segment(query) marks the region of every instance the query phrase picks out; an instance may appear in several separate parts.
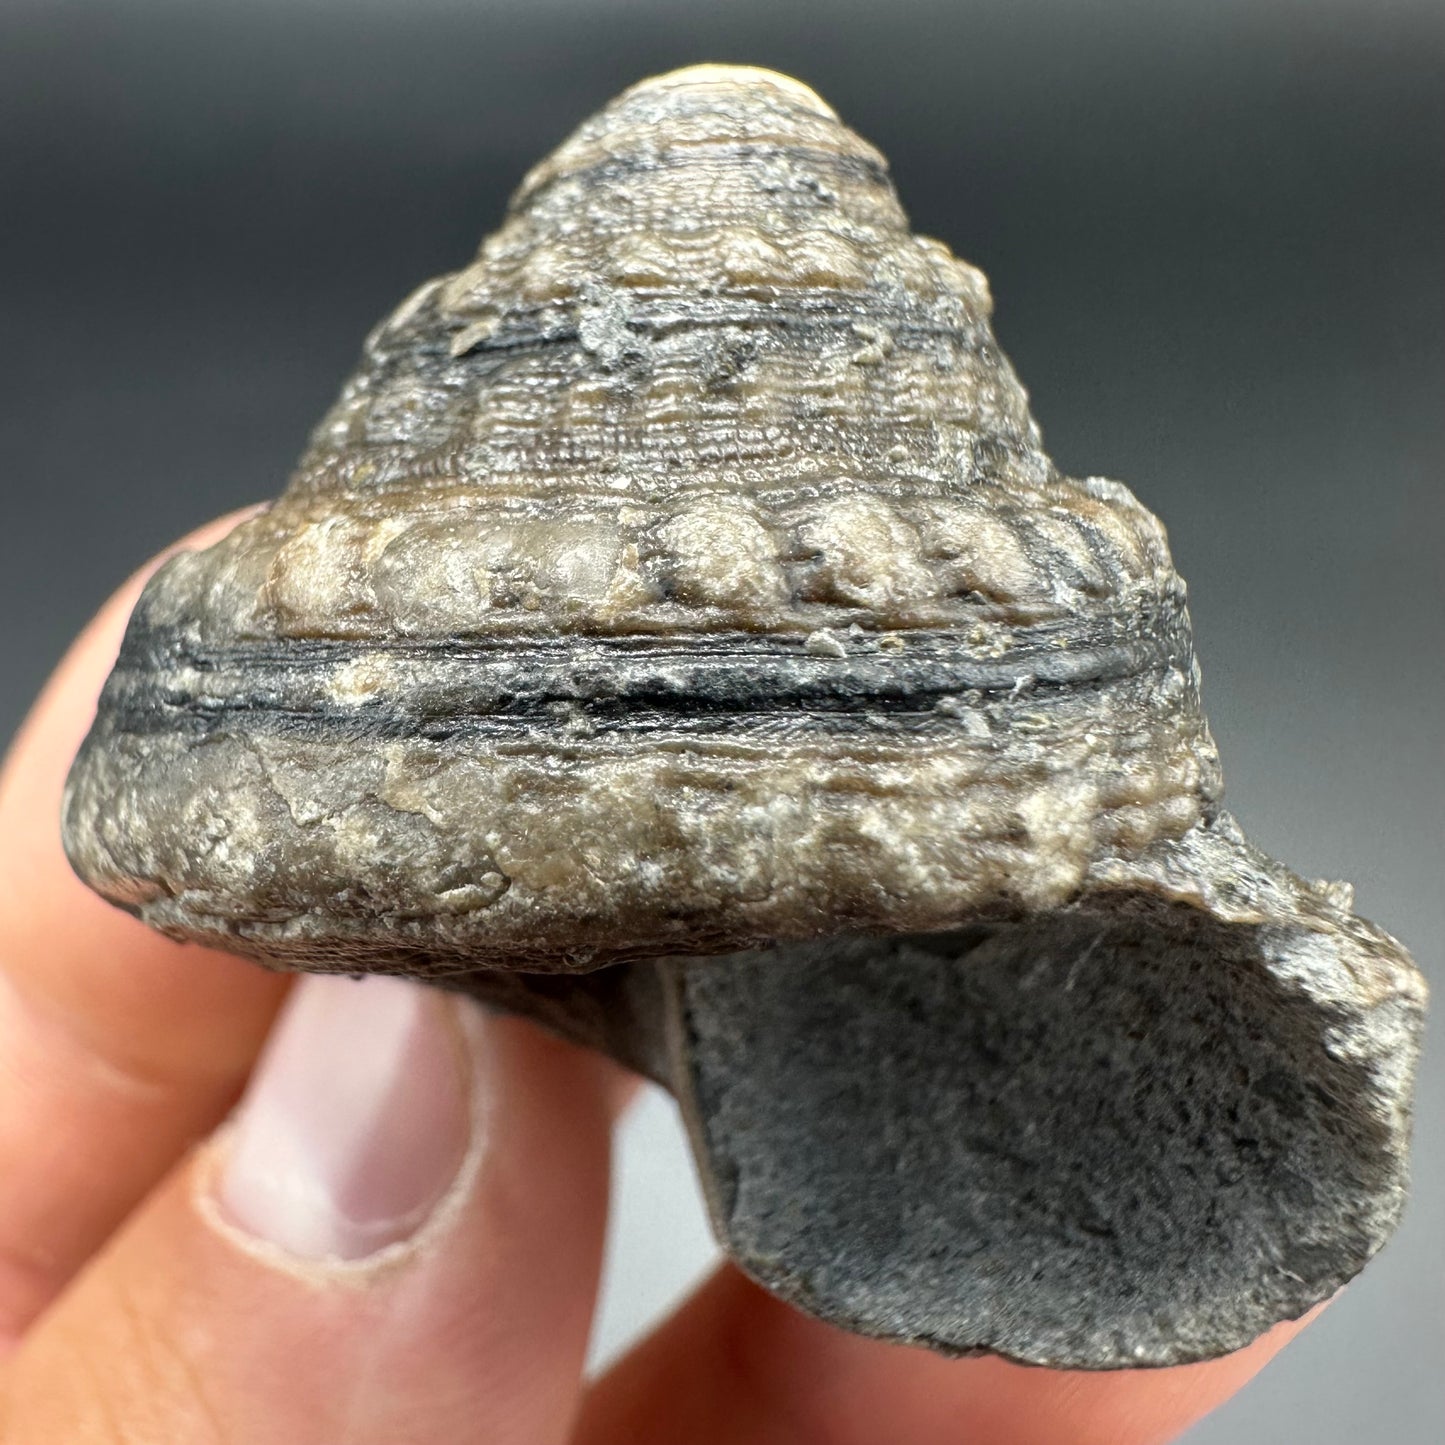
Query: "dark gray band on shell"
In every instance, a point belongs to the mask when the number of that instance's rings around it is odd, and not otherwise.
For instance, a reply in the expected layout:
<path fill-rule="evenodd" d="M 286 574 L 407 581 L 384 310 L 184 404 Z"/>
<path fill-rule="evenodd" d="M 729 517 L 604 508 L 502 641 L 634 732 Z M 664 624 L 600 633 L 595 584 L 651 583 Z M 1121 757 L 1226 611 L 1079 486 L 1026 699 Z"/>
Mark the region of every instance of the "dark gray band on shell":
<path fill-rule="evenodd" d="M 587 728 L 767 730 L 778 723 L 846 730 L 890 719 L 929 720 L 946 730 L 987 697 L 1028 698 L 1032 707 L 1064 706 L 1112 683 L 1160 687 L 1188 654 L 1187 620 L 1180 606 L 1161 618 L 1131 617 L 1132 636 L 1101 618 L 1083 633 L 1074 624 L 1037 628 L 1001 657 L 979 657 L 955 631 L 914 630 L 880 637 L 856 630 L 827 635 L 703 633 L 681 641 L 668 636 L 406 639 L 357 645 L 326 639 L 242 642 L 210 647 L 179 630 L 148 631 L 138 615 L 108 685 L 106 705 L 111 727 L 130 733 L 227 727 L 242 717 L 255 729 L 382 737 L 401 734 L 440 736 L 463 729 L 501 734 Z M 396 669 L 405 682 L 363 700 L 338 700 L 335 674 L 354 665 L 359 653 Z"/>
<path fill-rule="evenodd" d="M 833 149 L 751 142 L 709 144 L 705 159 L 706 170 L 714 175 L 731 171 L 747 177 L 755 173 L 760 163 L 781 162 L 791 165 L 804 164 L 810 172 L 844 185 L 869 184 L 891 195 L 891 183 L 886 165 L 876 155 L 842 154 Z M 535 205 L 546 198 L 546 188 L 561 179 L 583 190 L 655 177 L 659 170 L 673 169 L 696 174 L 699 158 L 694 154 L 662 154 L 643 157 L 635 154 L 609 155 L 591 165 L 553 175 L 541 184 L 521 187 L 511 208 Z"/>

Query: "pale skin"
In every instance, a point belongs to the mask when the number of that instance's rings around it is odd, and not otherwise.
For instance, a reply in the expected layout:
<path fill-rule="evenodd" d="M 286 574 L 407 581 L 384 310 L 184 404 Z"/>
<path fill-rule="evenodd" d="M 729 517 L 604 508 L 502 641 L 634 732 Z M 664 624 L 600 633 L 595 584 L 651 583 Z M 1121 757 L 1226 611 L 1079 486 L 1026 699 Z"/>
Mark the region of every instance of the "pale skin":
<path fill-rule="evenodd" d="M 136 578 L 114 597 L 68 653 L 17 737 L 0 778 L 0 1355 L 0 1445 L 282 1445 L 878 1445 L 1153 1445 L 1172 1440 L 1243 1386 L 1306 1322 L 1285 1323 L 1243 1351 L 1211 1363 L 1161 1370 L 1088 1374 L 1029 1369 L 990 1358 L 957 1361 L 844 1334 L 791 1310 L 726 1266 L 598 1381 L 582 1377 L 605 1225 L 610 1132 L 632 1086 L 615 1067 L 515 1021 L 485 1021 L 470 1005 L 424 1004 L 449 1012 L 473 1103 L 474 1141 L 440 1205 L 396 1248 L 343 1263 L 300 1259 L 250 1238 L 217 1202 L 235 1132 L 224 1127 L 292 984 L 241 959 L 169 942 L 92 896 L 70 873 L 56 833 L 61 788 L 141 583 Z M 233 516 L 185 540 L 204 546 L 236 522 Z"/>

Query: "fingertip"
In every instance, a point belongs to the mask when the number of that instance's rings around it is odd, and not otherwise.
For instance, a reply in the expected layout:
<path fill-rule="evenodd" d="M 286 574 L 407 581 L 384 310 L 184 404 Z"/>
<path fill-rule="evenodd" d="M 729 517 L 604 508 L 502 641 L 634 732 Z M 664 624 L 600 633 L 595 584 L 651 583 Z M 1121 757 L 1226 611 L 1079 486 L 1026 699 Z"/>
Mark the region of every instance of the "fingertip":
<path fill-rule="evenodd" d="M 312 975 L 297 982 L 264 1048 L 233 1121 L 225 1163 L 216 1181 L 215 1202 L 228 1221 L 261 1242 L 302 1259 L 349 1262 L 365 1259 L 413 1239 L 453 1183 L 478 1127 L 460 1013 L 467 1003 L 397 978 Z"/>
<path fill-rule="evenodd" d="M 60 842 L 61 797 L 70 763 L 87 730 L 131 609 L 157 558 L 117 592 L 71 647 L 23 724 L 0 770 L 0 1179 L 0 1329 L 14 1333 L 32 1319 L 184 1149 L 230 1106 L 288 982 L 237 958 L 170 942 L 96 897 L 71 872 Z M 177 546 L 207 546 L 255 511 L 250 509 L 202 528 Z"/>

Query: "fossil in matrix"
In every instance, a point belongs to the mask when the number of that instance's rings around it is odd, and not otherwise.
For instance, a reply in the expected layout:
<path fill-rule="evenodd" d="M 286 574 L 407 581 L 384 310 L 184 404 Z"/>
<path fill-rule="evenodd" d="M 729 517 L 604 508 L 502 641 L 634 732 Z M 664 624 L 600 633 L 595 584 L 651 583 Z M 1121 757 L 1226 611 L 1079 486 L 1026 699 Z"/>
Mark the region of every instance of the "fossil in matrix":
<path fill-rule="evenodd" d="M 1184 601 L 1160 525 L 1119 482 L 1060 475 L 991 330 L 985 277 L 907 225 L 881 156 L 802 84 L 762 70 L 701 66 L 634 86 L 532 170 L 472 264 L 424 285 L 378 328 L 279 501 L 209 549 L 175 556 L 147 586 L 67 790 L 64 837 L 81 877 L 158 929 L 290 969 L 409 972 L 535 1017 L 652 1075 L 679 1097 L 719 1238 L 744 1270 L 799 1308 L 868 1335 L 1073 1368 L 1171 1364 L 1227 1352 L 1333 1293 L 1388 1237 L 1403 1203 L 1410 1078 L 1424 987 L 1398 943 L 1352 913 L 1347 886 L 1303 881 L 1249 845 L 1224 809 Z"/>

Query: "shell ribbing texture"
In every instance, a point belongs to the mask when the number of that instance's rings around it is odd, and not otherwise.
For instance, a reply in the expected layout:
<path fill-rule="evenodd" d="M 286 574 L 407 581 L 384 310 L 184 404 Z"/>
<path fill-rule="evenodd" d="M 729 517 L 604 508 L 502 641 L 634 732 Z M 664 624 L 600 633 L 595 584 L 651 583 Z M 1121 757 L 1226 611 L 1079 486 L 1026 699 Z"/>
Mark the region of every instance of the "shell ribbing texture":
<path fill-rule="evenodd" d="M 991 335 L 986 279 L 936 241 L 911 234 L 881 156 L 804 86 L 766 72 L 702 67 L 627 91 L 532 171 L 471 266 L 423 286 L 369 338 L 364 364 L 320 426 L 285 499 L 228 544 L 240 560 L 234 580 L 212 561 L 187 606 L 263 634 L 355 637 L 572 630 L 599 632 L 947 626 L 982 616 L 1027 623 L 1170 589 L 1174 581 L 1161 528 L 1119 484 L 1061 478 L 1043 452 L 1024 392 Z"/>

